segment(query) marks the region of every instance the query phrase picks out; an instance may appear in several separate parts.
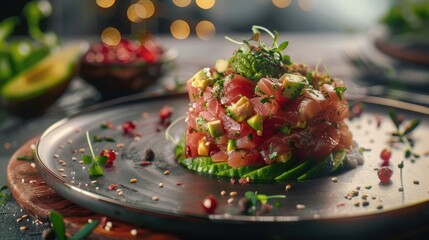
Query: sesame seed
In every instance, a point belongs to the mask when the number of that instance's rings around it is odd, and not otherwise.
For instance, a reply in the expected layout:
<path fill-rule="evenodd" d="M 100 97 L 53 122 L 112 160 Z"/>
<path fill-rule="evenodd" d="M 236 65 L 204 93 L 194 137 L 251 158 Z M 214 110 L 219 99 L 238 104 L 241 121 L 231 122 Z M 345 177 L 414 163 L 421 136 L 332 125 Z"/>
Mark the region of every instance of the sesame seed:
<path fill-rule="evenodd" d="M 398 190 L 399 192 L 403 192 L 403 188 L 401 186 Z"/>
<path fill-rule="evenodd" d="M 30 165 L 33 169 L 34 167 L 35 169 L 36 165 L 35 163 L 31 163 Z"/>
<path fill-rule="evenodd" d="M 68 176 L 64 174 L 60 175 L 64 178 L 66 178 Z"/>
<path fill-rule="evenodd" d="M 289 191 L 292 187 L 292 185 L 291 184 L 287 184 L 285 187 L 285 191 Z"/>
<path fill-rule="evenodd" d="M 106 231 L 110 231 L 111 229 L 111 227 L 105 226 L 104 229 Z"/>
<path fill-rule="evenodd" d="M 113 225 L 111 221 L 107 221 L 109 222 L 106 222 L 106 226 L 111 228 Z"/>
<path fill-rule="evenodd" d="M 365 207 L 369 205 L 369 202 L 367 201 L 363 201 L 362 203 L 362 207 L 363 206 Z"/>
<path fill-rule="evenodd" d="M 296 207 L 298 209 L 305 209 L 305 205 L 303 204 L 297 204 Z"/>
<path fill-rule="evenodd" d="M 131 180 L 130 178 L 130 183 L 136 183 L 138 180 L 136 178 L 132 178 Z"/>
<path fill-rule="evenodd" d="M 164 185 L 161 181 L 159 184 L 160 189 L 161 188 L 165 186 Z"/>
<path fill-rule="evenodd" d="M 165 175 L 169 175 L 170 174 L 170 170 L 166 170 L 162 173 Z"/>
<path fill-rule="evenodd" d="M 77 158 L 76 157 L 72 157 L 72 161 L 77 161 Z"/>
<path fill-rule="evenodd" d="M 233 191 L 234 192 L 230 192 L 230 196 L 232 197 L 237 196 L 237 192 Z"/>
<path fill-rule="evenodd" d="M 84 153 L 85 152 L 85 148 L 79 148 L 79 150 L 77 150 L 81 153 Z"/>
<path fill-rule="evenodd" d="M 27 214 L 25 214 L 21 217 L 24 219 L 29 218 L 29 215 Z"/>
<path fill-rule="evenodd" d="M 23 183 L 25 183 L 25 179 L 22 178 L 21 181 Z"/>
<path fill-rule="evenodd" d="M 88 223 L 92 223 L 93 220 L 92 219 L 88 219 Z"/>
<path fill-rule="evenodd" d="M 19 218 L 15 221 L 18 222 L 22 222 L 24 220 L 21 218 Z"/>
<path fill-rule="evenodd" d="M 331 180 L 333 182 L 337 182 L 338 178 L 337 180 L 337 177 L 332 177 Z"/>
<path fill-rule="evenodd" d="M 55 158 L 59 158 L 59 155 L 58 154 L 54 154 L 53 157 Z"/>
<path fill-rule="evenodd" d="M 377 208 L 378 209 L 380 210 L 383 209 L 383 205 L 378 205 Z"/>
<path fill-rule="evenodd" d="M 136 236 L 137 234 L 137 230 L 136 229 L 132 229 L 130 232 L 130 233 L 132 236 Z"/>
<path fill-rule="evenodd" d="M 72 144 L 73 142 L 72 138 L 71 140 L 70 138 L 67 142 L 68 144 Z"/>
<path fill-rule="evenodd" d="M 29 182 L 30 184 L 34 184 L 38 182 L 35 180 L 30 180 Z"/>
<path fill-rule="evenodd" d="M 123 143 L 119 143 L 115 146 L 118 148 L 122 148 L 126 145 Z"/>
<path fill-rule="evenodd" d="M 359 207 L 360 206 L 360 202 L 355 202 L 354 205 L 355 207 Z"/>
<path fill-rule="evenodd" d="M 234 202 L 234 198 L 230 198 L 227 200 L 228 204 L 232 204 Z"/>
<path fill-rule="evenodd" d="M 28 230 L 28 227 L 26 226 L 21 226 L 20 229 L 20 231 L 23 231 Z"/>
<path fill-rule="evenodd" d="M 205 142 L 205 146 L 210 146 L 210 142 Z"/>
<path fill-rule="evenodd" d="M 92 179 L 91 184 L 93 184 L 97 183 L 97 180 L 93 180 Z"/>
<path fill-rule="evenodd" d="M 220 196 L 226 196 L 227 194 L 227 192 L 223 190 L 222 190 L 220 194 L 222 195 Z"/>
<path fill-rule="evenodd" d="M 157 196 L 152 196 L 152 201 L 158 201 L 159 199 L 159 197 Z"/>
<path fill-rule="evenodd" d="M 123 191 L 118 191 L 117 194 L 119 196 L 123 196 Z"/>
<path fill-rule="evenodd" d="M 84 164 L 84 161 L 80 160 L 79 162 L 80 164 Z"/>
<path fill-rule="evenodd" d="M 414 180 L 413 182 L 415 185 L 419 185 L 419 181 L 418 180 Z"/>
<path fill-rule="evenodd" d="M 61 168 L 57 170 L 60 172 L 64 172 L 64 170 L 65 169 Z"/>
<path fill-rule="evenodd" d="M 59 147 L 60 149 L 64 149 L 64 145 L 60 145 Z"/>
<path fill-rule="evenodd" d="M 65 163 L 65 161 L 61 159 L 57 162 L 59 162 L 59 164 L 61 164 Z"/>

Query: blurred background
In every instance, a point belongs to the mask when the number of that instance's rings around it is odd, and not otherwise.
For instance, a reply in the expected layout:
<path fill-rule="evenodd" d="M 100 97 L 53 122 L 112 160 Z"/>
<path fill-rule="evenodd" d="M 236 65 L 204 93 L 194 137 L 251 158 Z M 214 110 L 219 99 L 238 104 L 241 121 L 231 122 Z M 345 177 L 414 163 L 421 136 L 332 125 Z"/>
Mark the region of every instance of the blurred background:
<path fill-rule="evenodd" d="M 317 32 L 336 31 L 349 32 L 364 31 L 380 18 L 395 1 L 383 0 L 375 1 L 369 0 L 351 1 L 329 0 L 222 0 L 92 0 L 50 0 L 54 10 L 51 16 L 43 22 L 45 28 L 55 32 L 60 37 L 75 37 L 101 34 L 104 29 L 111 27 L 118 29 L 122 34 L 128 34 L 145 29 L 157 34 L 167 34 L 179 39 L 185 39 L 190 36 L 195 35 L 204 40 L 208 40 L 217 34 L 232 32 L 248 31 L 252 25 L 256 24 L 283 32 Z M 20 15 L 23 7 L 27 1 L 14 1 L 3 6 L 0 10 L 1 19 L 11 16 Z M 23 24 L 16 29 L 14 34 L 21 35 L 26 33 L 26 28 Z"/>

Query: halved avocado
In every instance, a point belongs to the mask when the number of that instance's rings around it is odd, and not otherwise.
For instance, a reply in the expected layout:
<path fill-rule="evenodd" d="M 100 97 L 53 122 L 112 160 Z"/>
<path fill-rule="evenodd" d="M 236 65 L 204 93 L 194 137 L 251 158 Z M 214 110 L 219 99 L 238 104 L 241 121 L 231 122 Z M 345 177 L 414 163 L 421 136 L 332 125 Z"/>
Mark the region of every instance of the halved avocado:
<path fill-rule="evenodd" d="M 27 117 L 41 115 L 65 91 L 71 79 L 77 71 L 78 62 L 83 49 L 81 44 L 73 44 L 66 47 L 62 48 L 46 57 L 25 71 L 19 74 L 9 81 L 1 88 L 0 93 L 1 98 L 0 102 L 8 111 L 22 117 Z"/>

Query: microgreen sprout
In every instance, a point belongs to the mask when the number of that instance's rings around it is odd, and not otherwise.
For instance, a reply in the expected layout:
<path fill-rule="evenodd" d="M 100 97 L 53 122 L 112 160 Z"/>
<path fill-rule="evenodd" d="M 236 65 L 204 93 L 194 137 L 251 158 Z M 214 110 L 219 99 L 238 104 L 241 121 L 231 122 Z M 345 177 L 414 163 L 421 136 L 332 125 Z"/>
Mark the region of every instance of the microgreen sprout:
<path fill-rule="evenodd" d="M 53 209 L 50 213 L 50 220 L 53 231 L 55 233 L 56 239 L 61 240 L 65 240 L 69 239 L 72 240 L 76 240 L 85 239 L 93 230 L 99 224 L 99 220 L 94 220 L 89 223 L 84 225 L 75 235 L 69 238 L 67 238 L 66 233 L 66 228 L 64 222 L 63 216 L 58 212 L 54 210 Z"/>
<path fill-rule="evenodd" d="M 100 166 L 104 166 L 107 162 L 108 158 L 107 156 L 95 156 L 91 142 L 89 135 L 89 133 L 87 130 L 86 135 L 86 136 L 89 148 L 92 155 L 93 156 L 83 155 L 82 154 L 82 159 L 85 164 L 91 164 L 91 165 L 88 171 L 90 176 L 100 176 L 104 174 L 103 168 Z"/>
<path fill-rule="evenodd" d="M 0 188 L 0 205 L 3 205 L 10 197 L 10 192 L 8 192 L 8 187 L 5 185 Z"/>
<path fill-rule="evenodd" d="M 411 138 L 410 139 L 410 134 L 418 127 L 421 121 L 421 119 L 414 119 L 407 122 L 405 126 L 402 128 L 403 122 L 402 122 L 394 109 L 388 109 L 388 114 L 390 118 L 394 124 L 396 129 L 396 131 L 392 132 L 392 137 L 395 137 L 399 139 L 399 142 L 402 142 L 405 146 L 405 150 L 404 155 L 406 159 L 410 158 L 411 157 L 418 158 L 421 156 L 418 154 L 413 151 L 414 144 Z"/>
<path fill-rule="evenodd" d="M 270 196 L 263 194 L 259 194 L 256 192 L 248 191 L 245 193 L 245 197 L 249 200 L 251 204 L 249 205 L 252 207 L 256 207 L 257 203 L 257 201 L 260 201 L 261 204 L 266 204 L 269 199 L 275 199 L 286 198 L 286 196 L 284 195 L 270 195 Z"/>
<path fill-rule="evenodd" d="M 290 56 L 282 54 L 282 51 L 286 49 L 288 45 L 287 41 L 277 44 L 278 34 L 276 31 L 272 32 L 261 26 L 253 26 L 252 28 L 253 34 L 250 39 L 246 40 L 244 38 L 241 42 L 228 37 L 224 37 L 228 40 L 241 46 L 235 53 L 231 60 L 233 70 L 238 73 L 254 81 L 257 81 L 263 77 L 270 77 L 279 78 L 285 71 L 285 66 L 291 64 Z M 261 31 L 267 33 L 273 40 L 272 45 L 267 47 L 261 39 Z"/>

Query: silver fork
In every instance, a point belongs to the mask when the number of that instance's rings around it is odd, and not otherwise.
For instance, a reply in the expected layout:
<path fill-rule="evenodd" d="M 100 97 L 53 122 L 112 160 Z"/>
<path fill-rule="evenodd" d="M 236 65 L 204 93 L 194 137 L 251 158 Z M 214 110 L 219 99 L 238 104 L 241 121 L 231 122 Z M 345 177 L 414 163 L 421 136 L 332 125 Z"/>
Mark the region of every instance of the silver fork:
<path fill-rule="evenodd" d="M 397 70 L 391 65 L 376 62 L 369 57 L 361 50 L 359 50 L 355 47 L 344 48 L 344 50 L 347 59 L 354 67 L 360 71 L 360 77 L 354 80 L 350 90 L 358 94 L 363 94 L 383 97 L 416 103 L 423 105 L 429 106 L 429 73 L 419 74 L 418 71 Z"/>

